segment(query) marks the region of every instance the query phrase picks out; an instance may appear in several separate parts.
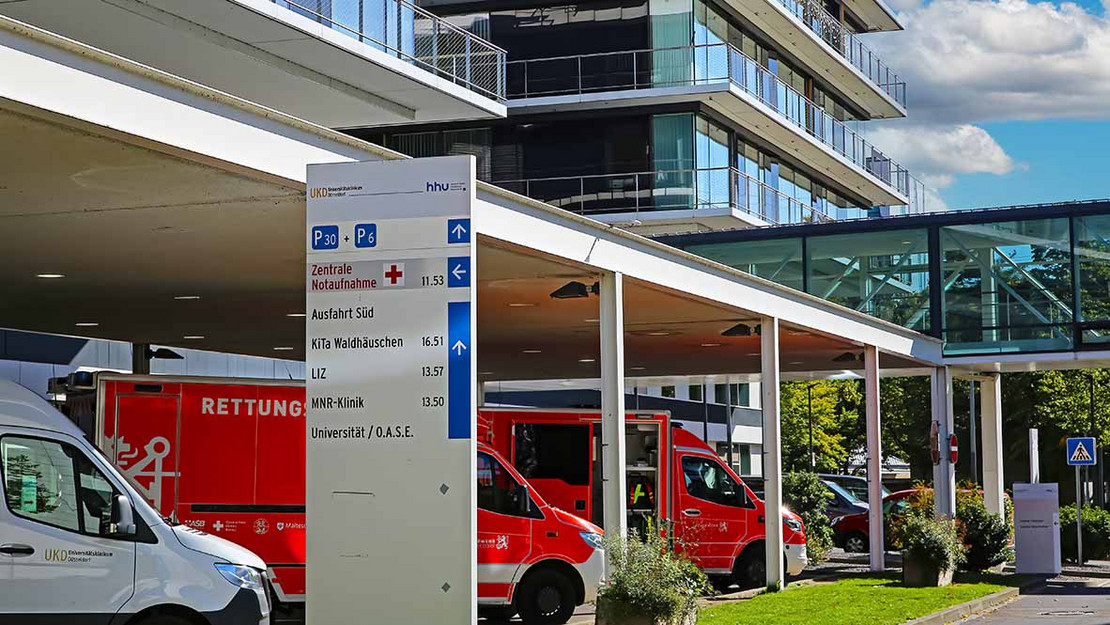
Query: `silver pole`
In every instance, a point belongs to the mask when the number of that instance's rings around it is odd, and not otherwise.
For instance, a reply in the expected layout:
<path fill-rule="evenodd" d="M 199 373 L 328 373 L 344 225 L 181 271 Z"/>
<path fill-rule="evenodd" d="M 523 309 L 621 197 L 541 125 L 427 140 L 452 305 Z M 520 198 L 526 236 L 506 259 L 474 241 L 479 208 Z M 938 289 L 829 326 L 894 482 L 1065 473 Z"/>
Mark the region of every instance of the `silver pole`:
<path fill-rule="evenodd" d="M 1077 516 L 1076 520 L 1077 530 L 1077 564 L 1081 566 L 1083 562 L 1082 553 L 1082 522 L 1081 518 L 1082 512 L 1082 492 L 1080 479 L 1080 466 L 1076 465 L 1075 469 L 1076 493 L 1076 512 Z"/>

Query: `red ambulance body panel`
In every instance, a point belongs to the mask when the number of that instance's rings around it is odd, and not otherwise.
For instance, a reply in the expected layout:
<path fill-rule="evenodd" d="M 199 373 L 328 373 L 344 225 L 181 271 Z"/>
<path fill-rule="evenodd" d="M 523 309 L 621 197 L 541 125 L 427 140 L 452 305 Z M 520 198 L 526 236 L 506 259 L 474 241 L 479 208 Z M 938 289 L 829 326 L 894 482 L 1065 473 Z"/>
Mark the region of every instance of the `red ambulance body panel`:
<path fill-rule="evenodd" d="M 288 605 L 305 601 L 305 389 L 301 382 L 97 374 L 91 389 L 67 391 L 68 416 L 77 423 L 162 514 L 181 523 L 225 538 L 252 550 L 268 563 L 277 600 Z M 576 573 L 577 605 L 595 598 L 604 563 L 599 527 L 548 505 L 535 486 L 530 484 L 491 447 L 478 443 L 478 586 L 479 604 L 500 607 L 514 602 L 529 570 L 564 564 Z M 519 494 L 526 493 L 530 501 L 525 505 Z"/>
<path fill-rule="evenodd" d="M 645 527 L 649 516 L 670 521 L 688 556 L 710 575 L 761 578 L 764 558 L 764 505 L 741 480 L 699 437 L 679 427 L 672 427 L 668 413 L 629 413 L 626 418 L 626 476 L 628 493 L 629 527 Z M 600 501 L 601 467 L 601 414 L 593 410 L 560 410 L 481 408 L 478 415 L 479 439 L 501 452 L 545 498 L 604 528 Z M 804 528 L 799 517 L 787 511 L 783 520 L 786 564 L 789 574 L 799 574 L 807 563 Z"/>

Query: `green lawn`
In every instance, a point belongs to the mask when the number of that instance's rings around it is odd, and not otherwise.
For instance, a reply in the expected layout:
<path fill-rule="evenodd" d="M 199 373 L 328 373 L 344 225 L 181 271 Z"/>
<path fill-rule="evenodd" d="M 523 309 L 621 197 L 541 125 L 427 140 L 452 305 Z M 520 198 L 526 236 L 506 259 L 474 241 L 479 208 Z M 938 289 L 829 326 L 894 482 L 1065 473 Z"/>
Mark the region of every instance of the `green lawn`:
<path fill-rule="evenodd" d="M 900 577 L 868 576 L 786 590 L 782 592 L 764 594 L 749 600 L 707 608 L 699 616 L 698 625 L 735 625 L 742 624 L 777 625 L 799 624 L 814 625 L 841 625 L 862 623 L 894 625 L 1002 590 L 1008 586 L 991 583 L 961 583 L 942 588 L 909 588 L 901 586 Z"/>

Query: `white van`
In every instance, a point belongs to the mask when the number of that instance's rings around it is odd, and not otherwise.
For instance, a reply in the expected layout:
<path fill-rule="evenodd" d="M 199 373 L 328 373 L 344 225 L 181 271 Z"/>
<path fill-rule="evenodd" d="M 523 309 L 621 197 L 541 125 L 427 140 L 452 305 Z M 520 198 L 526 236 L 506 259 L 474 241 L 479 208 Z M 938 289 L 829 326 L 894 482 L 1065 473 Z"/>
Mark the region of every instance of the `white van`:
<path fill-rule="evenodd" d="M 38 395 L 12 382 L 0 379 L 0 526 L 0 622 L 37 623 L 94 623 L 106 625 L 179 625 L 270 624 L 270 610 L 264 562 L 251 552 L 225 540 L 179 525 L 171 527 L 84 437 L 79 429 Z"/>

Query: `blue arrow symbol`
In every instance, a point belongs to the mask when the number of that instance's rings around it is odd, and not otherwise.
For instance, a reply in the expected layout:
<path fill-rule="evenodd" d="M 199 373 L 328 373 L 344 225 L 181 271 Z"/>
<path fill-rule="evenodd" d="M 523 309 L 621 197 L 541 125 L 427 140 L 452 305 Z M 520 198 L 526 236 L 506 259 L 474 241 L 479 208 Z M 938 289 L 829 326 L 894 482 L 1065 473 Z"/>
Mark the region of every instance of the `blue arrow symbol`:
<path fill-rule="evenodd" d="M 466 230 L 461 223 L 457 223 L 452 231 L 455 237 L 460 238 L 466 233 Z"/>
<path fill-rule="evenodd" d="M 466 345 L 460 340 L 457 340 L 451 349 L 456 352 L 457 355 L 461 356 L 464 350 L 468 349 Z"/>
<path fill-rule="evenodd" d="M 452 273 L 456 280 L 461 280 L 463 274 L 464 276 L 467 272 L 460 263 L 452 269 Z"/>

